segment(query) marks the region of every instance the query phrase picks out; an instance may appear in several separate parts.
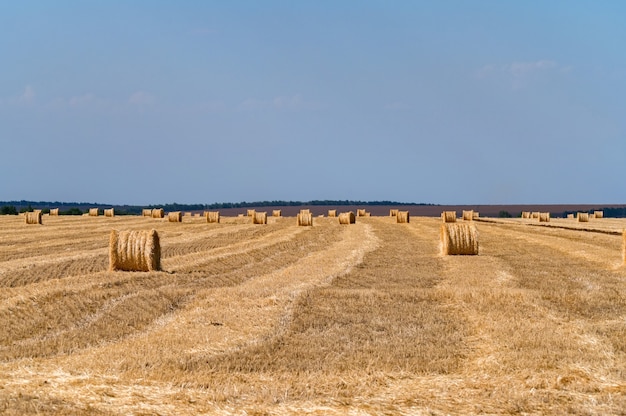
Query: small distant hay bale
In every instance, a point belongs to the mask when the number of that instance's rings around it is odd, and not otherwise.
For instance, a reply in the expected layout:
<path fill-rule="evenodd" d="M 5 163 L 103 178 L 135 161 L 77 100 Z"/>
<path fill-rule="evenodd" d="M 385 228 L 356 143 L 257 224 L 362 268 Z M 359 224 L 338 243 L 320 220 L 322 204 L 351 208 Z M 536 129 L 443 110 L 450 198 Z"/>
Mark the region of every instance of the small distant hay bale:
<path fill-rule="evenodd" d="M 147 217 L 152 217 L 152 210 L 150 209 L 142 209 L 142 216 Z"/>
<path fill-rule="evenodd" d="M 571 214 L 567 214 L 567 219 L 575 219 L 575 216 L 572 212 Z"/>
<path fill-rule="evenodd" d="M 272 216 L 275 217 L 280 217 L 282 216 L 282 212 L 279 208 L 278 210 L 273 210 L 272 212 Z"/>
<path fill-rule="evenodd" d="M 89 211 L 89 216 L 93 216 L 97 217 L 99 214 L 99 209 L 97 208 L 90 208 Z"/>
<path fill-rule="evenodd" d="M 349 211 L 350 212 L 340 213 L 338 217 L 339 223 L 340 224 L 355 224 L 355 216 L 353 212 Z"/>
<path fill-rule="evenodd" d="M 480 217 L 480 213 L 477 211 L 473 211 L 473 220 L 479 219 Z"/>
<path fill-rule="evenodd" d="M 328 210 L 328 217 L 336 217 L 337 215 L 337 210 L 335 209 L 331 209 L 333 210 Z"/>
<path fill-rule="evenodd" d="M 301 212 L 297 214 L 297 225 L 300 226 L 312 226 L 313 224 L 313 215 L 309 212 L 310 213 L 303 212 Z"/>
<path fill-rule="evenodd" d="M 462 213 L 462 219 L 465 221 L 472 221 L 474 218 L 474 211 L 472 210 L 463 210 Z"/>
<path fill-rule="evenodd" d="M 186 212 L 185 211 L 184 216 L 188 217 L 192 217 L 193 215 L 193 213 L 191 212 Z"/>
<path fill-rule="evenodd" d="M 196 213 L 195 212 L 194 217 L 200 218 L 201 216 L 201 214 L 200 213 Z"/>
<path fill-rule="evenodd" d="M 451 223 L 456 222 L 456 212 L 454 211 L 443 211 L 441 215 L 442 221 L 445 223 Z"/>
<path fill-rule="evenodd" d="M 302 209 L 301 208 L 300 213 L 311 213 L 310 209 Z"/>
<path fill-rule="evenodd" d="M 182 212 L 180 211 L 176 211 L 174 212 L 169 212 L 168 215 L 168 222 L 182 222 Z"/>
<path fill-rule="evenodd" d="M 550 213 L 548 212 L 541 212 L 538 219 L 540 223 L 541 222 L 550 222 Z"/>
<path fill-rule="evenodd" d="M 153 208 L 151 214 L 152 218 L 164 218 L 164 212 L 163 208 L 155 208 L 154 210 Z"/>
<path fill-rule="evenodd" d="M 28 224 L 42 224 L 42 215 L 41 210 L 36 210 L 32 212 L 26 212 L 25 215 L 25 223 Z"/>
<path fill-rule="evenodd" d="M 255 212 L 253 218 L 252 216 L 253 224 L 267 224 L 267 212 Z"/>
<path fill-rule="evenodd" d="M 247 212 L 247 216 L 250 217 L 254 217 L 255 213 L 255 210 L 253 209 L 248 209 Z"/>
<path fill-rule="evenodd" d="M 478 233 L 474 223 L 445 223 L 441 225 L 441 231 L 442 255 L 478 255 L 479 248 L 478 237 Z"/>
<path fill-rule="evenodd" d="M 153 229 L 151 230 L 130 230 L 122 231 L 112 230 L 110 235 L 109 250 L 109 271 L 157 271 L 161 269 L 160 259 L 161 257 L 161 251 L 159 237 L 157 231 Z"/>
<path fill-rule="evenodd" d="M 397 216 L 399 210 L 397 209 L 390 209 L 390 216 L 393 217 Z"/>
<path fill-rule="evenodd" d="M 410 218 L 409 211 L 398 211 L 396 214 L 396 222 L 399 223 L 408 223 L 410 222 Z"/>
<path fill-rule="evenodd" d="M 205 214 L 207 222 L 208 223 L 219 223 L 220 221 L 220 212 L 218 211 L 214 211 L 212 212 L 206 212 Z"/>
<path fill-rule="evenodd" d="M 362 217 L 366 216 L 366 209 L 357 209 L 357 215 L 358 217 Z"/>
<path fill-rule="evenodd" d="M 521 218 L 526 219 L 530 219 L 531 217 L 531 212 L 527 211 L 522 211 L 521 214 Z"/>
<path fill-rule="evenodd" d="M 588 213 L 578 212 L 577 215 L 577 221 L 580 222 L 589 222 L 589 215 Z"/>
<path fill-rule="evenodd" d="M 603 211 L 594 211 L 594 218 L 603 218 Z"/>
<path fill-rule="evenodd" d="M 114 212 L 114 208 L 109 208 L 111 209 L 105 209 L 104 212 L 104 216 L 107 217 L 113 217 L 115 216 Z"/>
<path fill-rule="evenodd" d="M 364 216 L 366 217 L 370 217 L 371 215 L 371 213 L 370 212 L 366 212 Z"/>
<path fill-rule="evenodd" d="M 531 214 L 531 218 L 534 219 L 538 219 L 540 214 L 540 212 L 532 212 Z"/>
<path fill-rule="evenodd" d="M 54 209 L 50 209 L 50 214 L 48 215 L 53 216 L 58 216 L 59 214 L 59 208 L 52 208 Z"/>

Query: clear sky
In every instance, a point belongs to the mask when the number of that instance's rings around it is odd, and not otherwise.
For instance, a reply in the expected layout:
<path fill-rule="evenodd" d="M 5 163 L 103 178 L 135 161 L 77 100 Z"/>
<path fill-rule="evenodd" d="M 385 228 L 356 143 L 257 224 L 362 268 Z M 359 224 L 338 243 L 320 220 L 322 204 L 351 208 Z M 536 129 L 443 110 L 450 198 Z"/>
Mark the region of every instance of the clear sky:
<path fill-rule="evenodd" d="M 626 203 L 626 1 L 216 1 L 46 1 L 6 2 L 0 4 L 0 200 L 47 200 L 124 204 L 233 202 L 282 199 L 306 201 L 316 199 L 385 200 L 447 204 L 546 203 Z"/>

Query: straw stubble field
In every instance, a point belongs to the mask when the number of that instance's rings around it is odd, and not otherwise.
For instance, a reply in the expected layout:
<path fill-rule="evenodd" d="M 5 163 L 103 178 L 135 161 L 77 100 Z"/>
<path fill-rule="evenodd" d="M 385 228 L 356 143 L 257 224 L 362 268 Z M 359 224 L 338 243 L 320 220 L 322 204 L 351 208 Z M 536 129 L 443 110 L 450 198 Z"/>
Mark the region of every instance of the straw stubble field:
<path fill-rule="evenodd" d="M 313 227 L 298 227 L 294 217 L 267 217 L 267 225 L 255 225 L 249 217 L 226 217 L 208 225 L 205 218 L 184 217 L 182 224 L 148 217 L 43 217 L 43 225 L 28 225 L 15 216 L 0 217 L 0 414 L 343 414 L 347 412 L 367 414 L 623 414 L 626 404 L 626 270 L 622 264 L 622 236 L 526 225 L 520 221 L 477 223 L 481 248 L 478 256 L 441 256 L 439 238 L 441 218 L 412 217 L 410 223 L 398 224 L 395 217 L 359 217 L 355 225 L 340 225 L 337 218 L 316 218 Z M 108 246 L 111 229 L 152 230 L 160 233 L 162 271 L 130 272 L 108 271 Z M 626 227 L 625 221 L 603 219 L 589 224 L 616 231 Z"/>

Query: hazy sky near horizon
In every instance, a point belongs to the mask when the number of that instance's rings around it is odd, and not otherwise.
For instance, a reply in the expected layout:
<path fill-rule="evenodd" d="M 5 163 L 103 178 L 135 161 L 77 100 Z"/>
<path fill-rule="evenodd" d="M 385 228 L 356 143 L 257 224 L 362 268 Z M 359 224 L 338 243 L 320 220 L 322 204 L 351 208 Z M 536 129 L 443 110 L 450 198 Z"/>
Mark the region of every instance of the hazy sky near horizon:
<path fill-rule="evenodd" d="M 0 200 L 45 200 L 124 204 L 233 202 L 283 199 L 308 201 L 316 199 L 385 200 L 447 204 L 579 203 L 626 203 L 626 2 L 622 1 L 302 1 L 117 1 L 60 1 L 3 2 L 0 6 Z"/>

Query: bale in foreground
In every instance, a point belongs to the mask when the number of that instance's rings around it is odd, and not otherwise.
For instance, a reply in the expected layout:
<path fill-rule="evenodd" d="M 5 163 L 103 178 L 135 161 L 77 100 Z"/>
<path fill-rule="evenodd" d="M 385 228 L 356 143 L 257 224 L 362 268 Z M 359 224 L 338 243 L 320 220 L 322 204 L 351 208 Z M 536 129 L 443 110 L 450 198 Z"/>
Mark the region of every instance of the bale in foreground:
<path fill-rule="evenodd" d="M 42 214 L 40 210 L 37 210 L 33 212 L 26 212 L 25 215 L 25 223 L 28 224 L 42 224 Z"/>
<path fill-rule="evenodd" d="M 396 222 L 399 223 L 409 223 L 410 221 L 409 211 L 398 211 L 396 214 Z"/>
<path fill-rule="evenodd" d="M 477 230 L 474 224 L 470 223 L 445 223 L 441 225 L 441 231 L 442 255 L 478 255 L 479 247 Z"/>
<path fill-rule="evenodd" d="M 123 271 L 156 271 L 161 270 L 160 260 L 161 254 L 160 243 L 158 234 L 156 230 L 152 230 L 122 231 L 112 230 L 110 236 L 109 249 L 110 271 L 122 270 Z"/>

